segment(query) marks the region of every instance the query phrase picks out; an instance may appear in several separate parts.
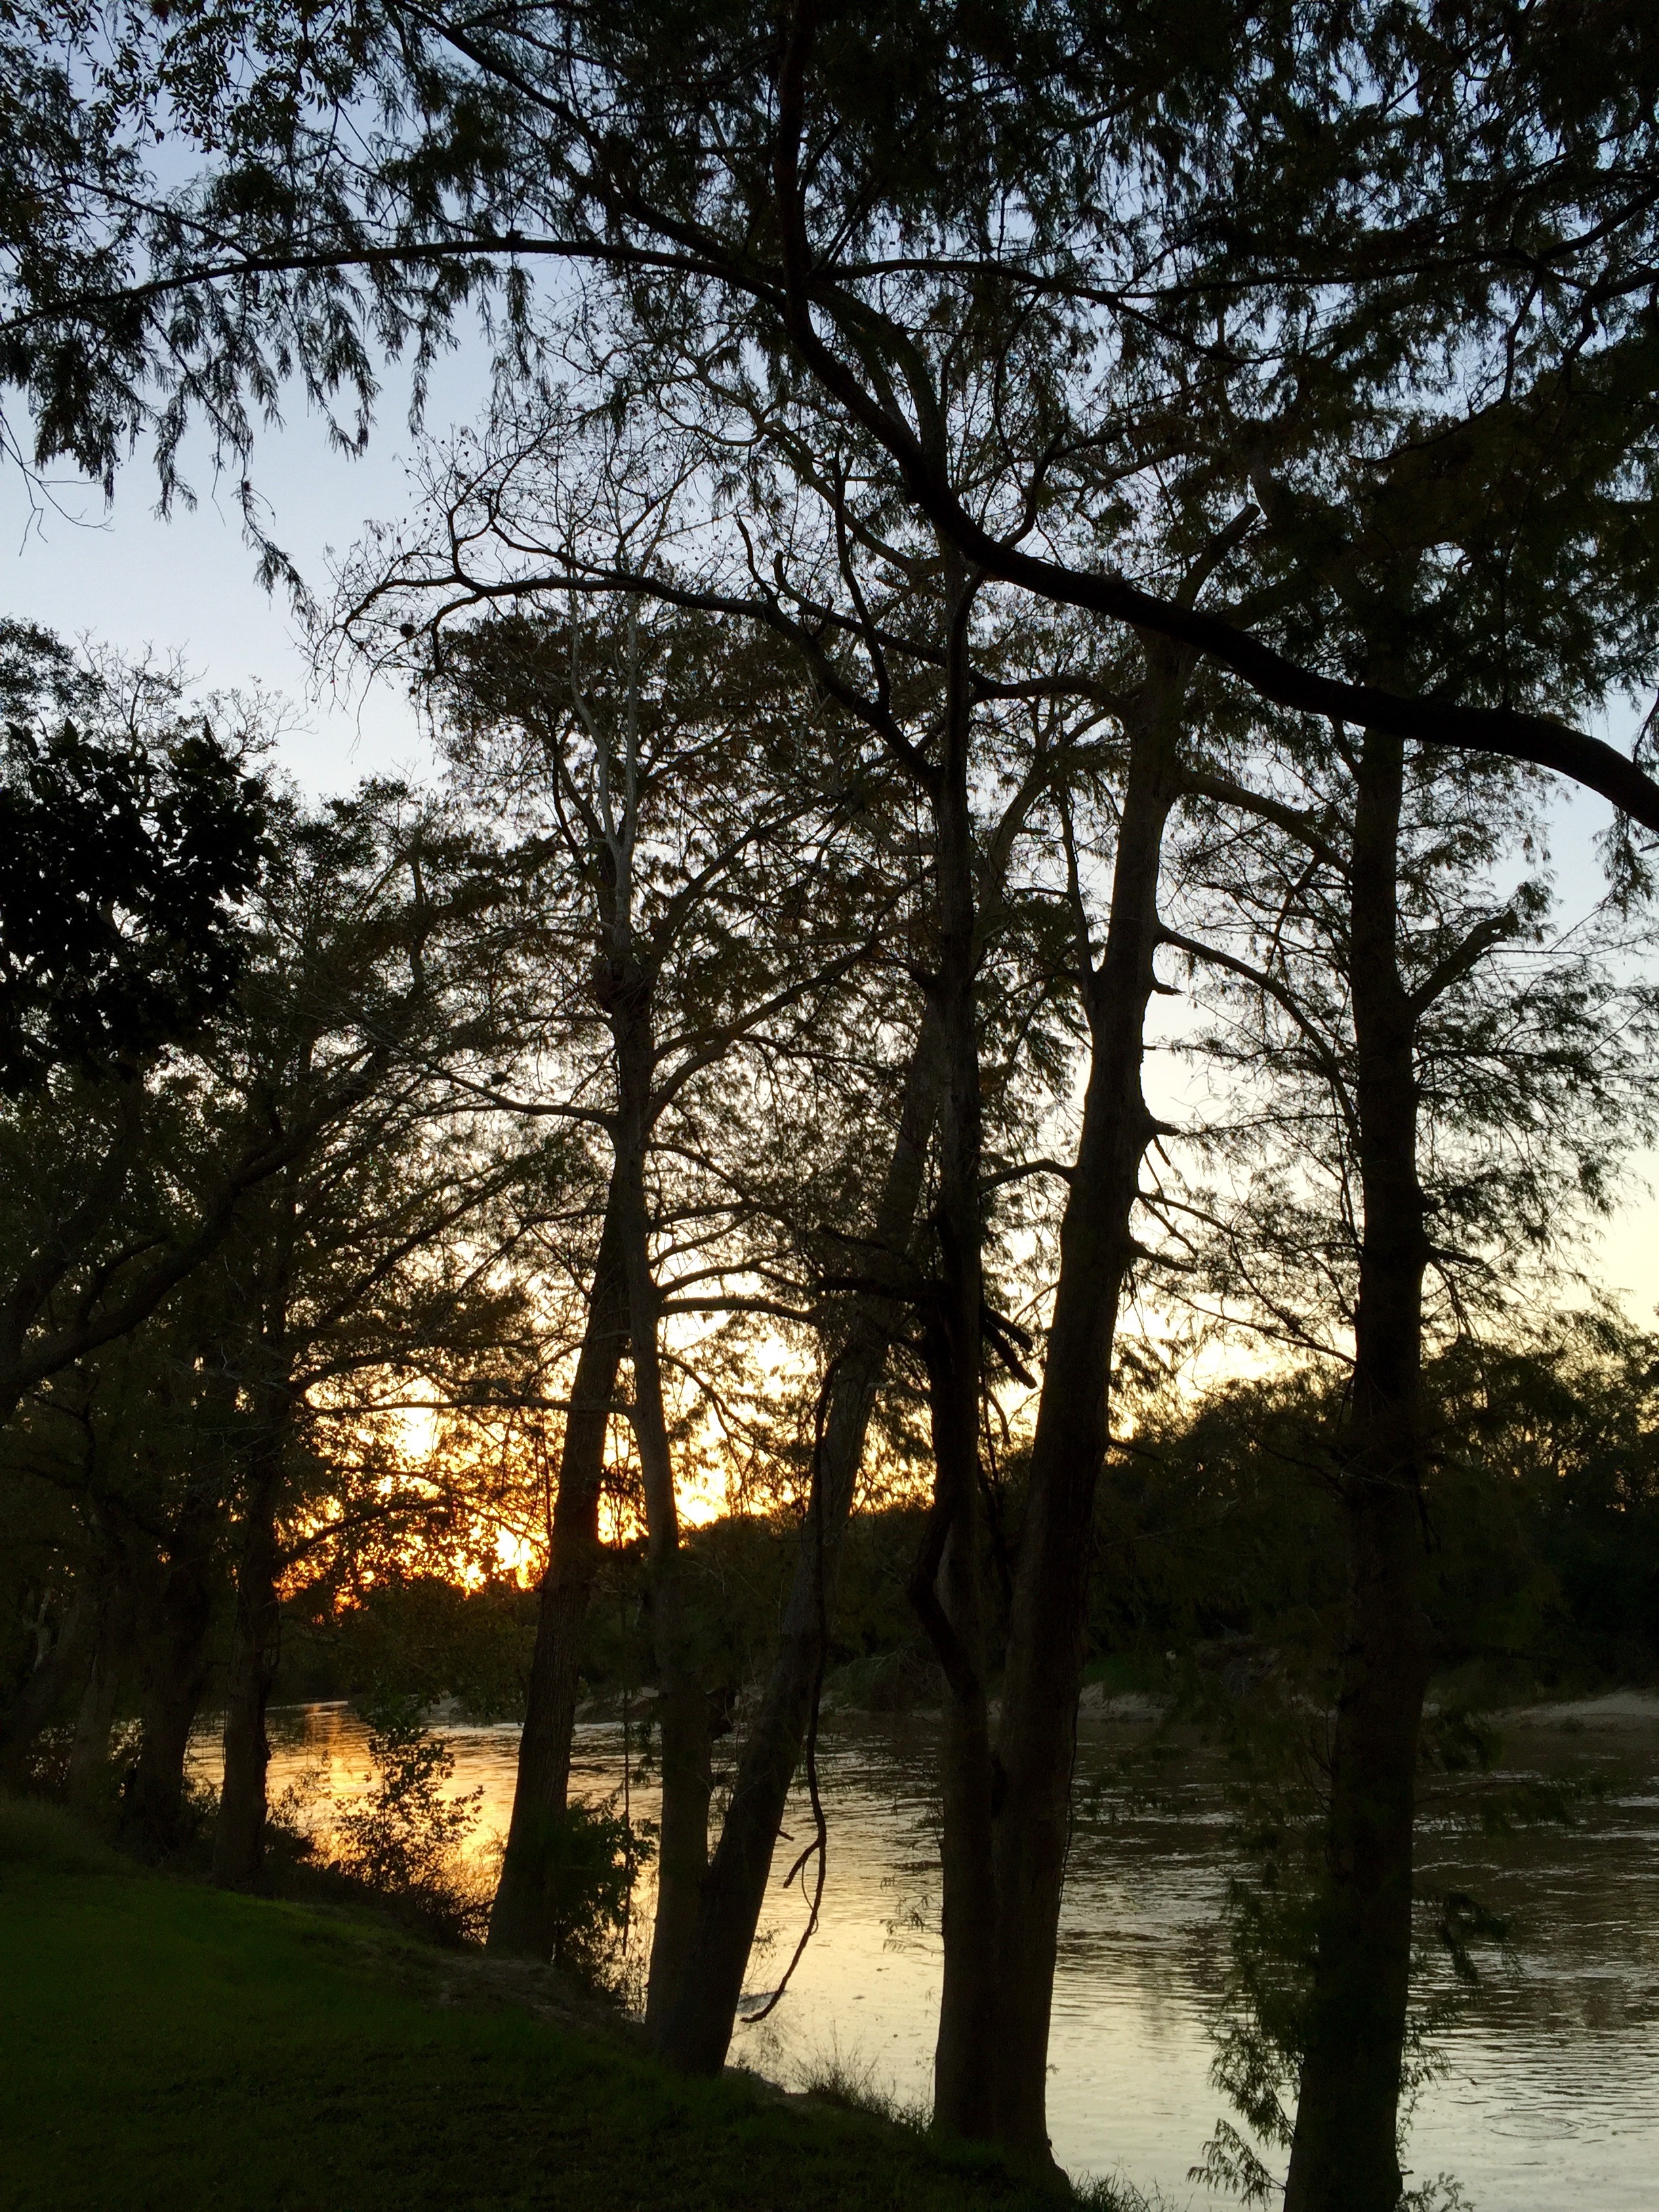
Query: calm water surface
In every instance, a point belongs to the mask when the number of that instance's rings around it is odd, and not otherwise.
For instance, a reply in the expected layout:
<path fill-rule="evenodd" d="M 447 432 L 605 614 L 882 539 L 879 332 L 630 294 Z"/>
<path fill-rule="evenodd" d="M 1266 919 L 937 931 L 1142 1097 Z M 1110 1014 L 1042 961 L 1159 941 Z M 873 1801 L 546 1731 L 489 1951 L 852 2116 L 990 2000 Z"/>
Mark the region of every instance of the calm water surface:
<path fill-rule="evenodd" d="M 1486 1978 L 1443 2043 L 1445 2073 L 1421 2092 L 1408 2148 L 1413 2183 L 1455 2175 L 1477 2212 L 1651 2212 L 1659 2203 L 1659 1724 L 1629 1721 L 1615 1728 L 1516 1727 L 1507 1740 L 1505 1764 L 1516 1773 L 1602 1773 L 1611 1787 L 1582 1826 L 1533 1830 L 1496 1844 L 1431 1827 L 1419 1854 L 1425 1887 L 1468 1890 L 1511 1920 L 1512 1961 Z M 1221 1960 L 1218 1923 L 1230 1869 L 1219 1770 L 1195 1757 L 1160 1777 L 1155 1806 L 1123 1789 L 1118 1761 L 1142 1730 L 1097 1723 L 1086 1728 L 1079 1762 L 1079 1799 L 1094 1808 L 1079 1824 L 1068 1877 L 1051 2049 L 1050 2114 L 1056 2154 L 1073 2173 L 1121 2174 L 1176 2207 L 1217 2202 L 1186 2178 L 1224 2106 L 1209 2080 L 1212 2019 Z M 927 2102 L 939 1977 L 932 1734 L 925 1723 L 840 1722 L 826 1733 L 820 1765 L 831 1838 L 823 1922 L 780 2008 L 764 2025 L 738 2028 L 732 2059 L 791 2085 L 832 2063 L 910 2103 Z M 316 1818 L 368 1778 L 364 1728 L 346 1708 L 325 1705 L 273 1714 L 274 1789 L 323 1769 Z M 483 1788 L 480 1851 L 505 1832 L 511 1805 L 517 1729 L 449 1723 L 457 1791 Z M 792 1810 L 750 1979 L 757 1995 L 772 1988 L 805 1923 L 805 1902 L 775 1885 L 812 1831 L 804 1800 Z M 573 1787 L 597 1797 L 619 1789 L 624 1778 L 620 1724 L 580 1726 Z M 654 1818 L 655 1792 L 630 1778 L 635 1816 Z"/>

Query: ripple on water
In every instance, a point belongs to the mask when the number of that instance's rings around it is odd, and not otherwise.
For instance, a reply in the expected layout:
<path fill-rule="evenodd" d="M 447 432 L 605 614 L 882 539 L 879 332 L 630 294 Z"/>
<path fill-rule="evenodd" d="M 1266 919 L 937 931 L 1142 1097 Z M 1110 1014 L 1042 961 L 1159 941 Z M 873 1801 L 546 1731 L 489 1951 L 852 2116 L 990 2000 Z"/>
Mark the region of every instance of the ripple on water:
<path fill-rule="evenodd" d="M 1419 1863 L 1425 1887 L 1470 1889 L 1513 1923 L 1510 1961 L 1484 1981 L 1442 2045 L 1443 2074 L 1421 2090 L 1409 2140 L 1414 2176 L 1455 2173 L 1479 2212 L 1653 2212 L 1659 2187 L 1659 1729 L 1575 1734 L 1533 1726 L 1523 1732 L 1528 1775 L 1609 1771 L 1610 1791 L 1578 1826 L 1471 1844 L 1443 1820 L 1426 1828 Z M 1081 1802 L 1061 1928 L 1051 2043 L 1051 2121 L 1056 2153 L 1067 2166 L 1159 2185 L 1173 2206 L 1189 2201 L 1186 2174 L 1224 2108 L 1208 2078 L 1219 1962 L 1216 1933 L 1229 1874 L 1226 1808 L 1212 1768 L 1174 1774 L 1160 1803 L 1131 1802 L 1118 1788 L 1112 1731 L 1085 1730 L 1077 1767 Z M 932 1735 L 923 1724 L 841 1722 L 826 1732 L 820 1767 L 831 1833 L 824 1920 L 782 2007 L 763 2027 L 738 2028 L 732 2057 L 784 2080 L 829 2060 L 862 2071 L 906 2102 L 926 2102 L 939 1991 L 938 1881 Z M 273 1714 L 273 1789 L 326 1760 L 331 1796 L 349 1795 L 368 1776 L 364 1728 L 337 1704 Z M 480 1850 L 506 1832 L 518 1745 L 514 1727 L 451 1725 L 457 1792 L 483 1788 Z M 584 1794 L 608 1795 L 623 1778 L 621 1726 L 601 1722 L 578 1728 L 572 1772 Z M 749 1978 L 760 1995 L 793 1947 L 806 1911 L 799 1893 L 773 1889 Z M 780 1847 L 779 1874 L 811 1829 L 807 1808 L 796 1803 L 785 1824 L 797 1842 Z M 655 1787 L 630 1779 L 638 1816 L 656 1817 Z M 204 1735 L 195 1758 L 211 1772 L 218 1747 Z"/>

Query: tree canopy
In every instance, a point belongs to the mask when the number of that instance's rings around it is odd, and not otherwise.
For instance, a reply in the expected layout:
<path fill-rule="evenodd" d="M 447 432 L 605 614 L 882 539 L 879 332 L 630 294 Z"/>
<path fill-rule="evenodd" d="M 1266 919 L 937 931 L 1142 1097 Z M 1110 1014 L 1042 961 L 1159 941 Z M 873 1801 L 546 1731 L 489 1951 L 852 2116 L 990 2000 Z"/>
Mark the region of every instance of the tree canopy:
<path fill-rule="evenodd" d="M 73 464 L 109 491 L 145 446 L 173 501 L 193 434 L 234 471 L 265 581 L 293 586 L 319 655 L 410 688 L 442 765 L 433 791 L 376 783 L 318 806 L 277 786 L 234 713 L 14 623 L 0 631 L 7 740 L 0 785 L 0 1367 L 19 1622 L 0 1765 L 105 1809 L 152 1856 L 189 1852 L 186 1744 L 216 1668 L 227 1717 L 212 1866 L 228 1885 L 270 1880 L 267 1726 L 287 1620 L 399 1695 L 486 1680 L 524 1716 L 489 1948 L 597 1960 L 640 1859 L 628 1820 L 572 1794 L 583 1688 L 649 1683 L 663 1797 L 645 2027 L 660 2057 L 692 2073 L 725 2062 L 793 1777 L 808 1778 L 811 1935 L 830 1848 L 816 1765 L 827 1676 L 861 1638 L 938 1697 L 942 1970 L 933 2118 L 1047 2176 L 1048 2045 L 1085 1668 L 1167 1634 L 1163 1680 L 1195 1720 L 1268 1762 L 1269 1847 L 1231 1911 L 1219 2079 L 1241 2117 L 1212 2167 L 1302 2212 L 1395 2212 L 1420 1957 L 1418 1790 L 1455 1734 L 1437 1685 L 1478 1658 L 1637 1649 L 1588 1620 L 1596 1577 L 1634 1620 L 1647 1573 L 1646 1338 L 1607 1310 L 1571 1319 L 1580 1255 L 1653 1128 L 1650 749 L 1593 733 L 1659 680 L 1656 35 L 1626 0 L 1140 7 L 547 0 L 0 9 L 11 163 L 0 184 L 0 363 L 15 465 Z M 417 414 L 439 352 L 481 327 L 493 357 L 485 419 L 416 447 L 416 497 L 322 577 L 300 577 L 265 520 L 260 439 L 298 398 L 359 450 L 395 358 L 411 359 Z M 445 1756 L 400 1704 L 375 1706 L 386 1787 L 342 1832 L 382 1885 L 436 1893 L 457 1841 L 432 1790 Z M 1564 902 L 1552 872 L 1547 773 L 1612 804 L 1606 890 Z M 1208 1680 L 1223 1639 L 1251 1646 L 1239 1698 Z M 1628 1509 L 1638 1565 L 1610 1572 L 1608 1528 Z"/>

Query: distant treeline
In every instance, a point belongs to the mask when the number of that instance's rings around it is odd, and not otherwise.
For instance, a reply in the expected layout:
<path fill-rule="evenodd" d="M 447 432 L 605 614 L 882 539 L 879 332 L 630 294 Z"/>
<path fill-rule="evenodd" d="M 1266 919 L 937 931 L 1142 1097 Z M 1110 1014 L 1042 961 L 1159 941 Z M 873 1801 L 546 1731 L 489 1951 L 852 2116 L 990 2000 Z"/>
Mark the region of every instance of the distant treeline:
<path fill-rule="evenodd" d="M 1448 1412 L 1425 1513 L 1432 1547 L 1431 1615 L 1441 1692 L 1477 1705 L 1659 1679 L 1659 1343 L 1587 1317 L 1550 1346 L 1462 1353 L 1438 1374 Z M 1319 1448 L 1332 1408 L 1295 1382 L 1237 1382 L 1153 1419 L 1121 1449 L 1098 1514 L 1091 1615 L 1090 1673 L 1115 1688 L 1180 1689 L 1196 1674 L 1243 1696 L 1269 1674 L 1316 1680 L 1334 1663 L 1346 1575 L 1340 1518 Z M 360 1699 L 390 1692 L 454 1701 L 469 1717 L 520 1718 L 535 1640 L 536 1594 L 506 1578 L 463 1587 L 441 1575 L 392 1574 L 343 1604 L 314 1589 L 289 1608 L 276 1700 Z M 848 1525 L 825 1689 L 826 1703 L 879 1712 L 939 1704 L 937 1674 L 906 1588 L 926 1522 L 920 1506 L 857 1512 Z M 701 1675 L 726 1713 L 763 1674 L 794 1571 L 799 1523 L 790 1516 L 732 1515 L 687 1534 Z M 581 1682 L 587 1697 L 612 1702 L 652 1680 L 644 1548 L 638 1544 L 609 1553 L 592 1615 Z M 1016 1540 L 1023 1503 L 1024 1458 L 1006 1468 L 987 1540 L 987 1581 L 1006 1598 L 996 1554 Z"/>

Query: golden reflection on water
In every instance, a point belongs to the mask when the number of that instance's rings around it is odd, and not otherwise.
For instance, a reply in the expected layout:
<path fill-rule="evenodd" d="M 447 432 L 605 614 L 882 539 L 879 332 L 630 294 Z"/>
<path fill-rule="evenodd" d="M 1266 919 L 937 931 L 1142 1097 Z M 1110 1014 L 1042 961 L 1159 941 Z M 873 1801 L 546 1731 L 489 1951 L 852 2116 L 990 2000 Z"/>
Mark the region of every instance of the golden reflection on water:
<path fill-rule="evenodd" d="M 1422 2091 L 1409 2139 L 1413 2185 L 1453 2173 L 1479 2212 L 1559 2212 L 1579 2203 L 1602 2212 L 1650 2212 L 1659 2191 L 1659 1728 L 1650 1723 L 1589 1734 L 1540 1727 L 1514 1730 L 1507 1755 L 1516 1769 L 1556 1773 L 1600 1766 L 1615 1778 L 1610 1794 L 1581 1827 L 1543 1829 L 1480 1847 L 1431 1829 L 1419 1851 L 1424 1887 L 1470 1889 L 1515 1920 L 1513 1968 L 1486 1981 L 1444 2045 L 1444 2074 Z M 1115 1764 L 1133 1729 L 1085 1725 L 1079 1764 L 1079 1797 L 1095 1807 L 1073 1838 L 1051 2037 L 1050 2114 L 1056 2155 L 1073 2173 L 1122 2174 L 1175 2207 L 1217 2202 L 1186 2179 L 1224 2106 L 1209 2081 L 1211 2014 L 1218 1979 L 1218 1924 L 1229 1869 L 1218 1770 L 1196 1758 L 1161 1778 L 1157 1808 L 1128 1801 L 1115 1785 Z M 926 1722 L 842 1722 L 825 1730 L 820 1767 L 831 1837 L 823 1922 L 780 2008 L 761 2027 L 738 2027 L 731 2058 L 790 2085 L 832 2069 L 912 2106 L 927 2106 L 939 1978 L 932 1736 Z M 345 1706 L 323 1705 L 273 1714 L 273 1793 L 322 1767 L 318 1816 L 368 1780 L 365 1727 Z M 447 1723 L 458 1792 L 483 1790 L 474 1850 L 486 1863 L 509 1821 L 517 1727 Z M 749 1980 L 755 1998 L 769 1991 L 795 1946 L 808 1909 L 799 1892 L 775 1886 L 811 1832 L 804 1794 L 792 1807 Z M 572 1787 L 599 1798 L 623 1786 L 623 1730 L 608 1721 L 578 1727 Z M 634 1816 L 656 1818 L 653 1782 L 629 1772 Z M 649 1881 L 638 1898 L 637 1950 L 649 1939 Z M 204 1740 L 197 1763 L 210 1777 L 216 1747 Z"/>

